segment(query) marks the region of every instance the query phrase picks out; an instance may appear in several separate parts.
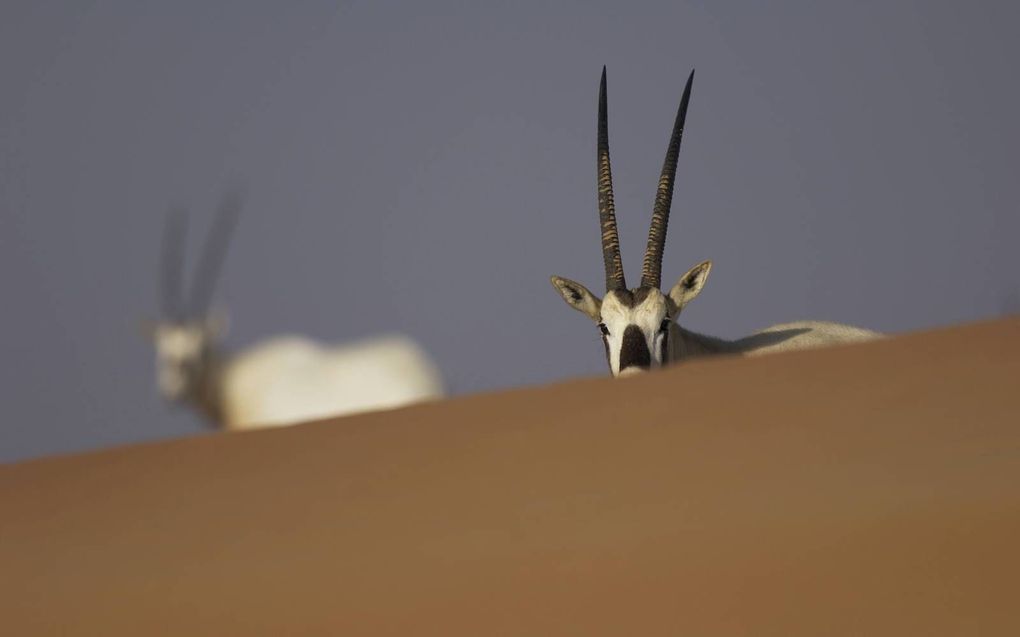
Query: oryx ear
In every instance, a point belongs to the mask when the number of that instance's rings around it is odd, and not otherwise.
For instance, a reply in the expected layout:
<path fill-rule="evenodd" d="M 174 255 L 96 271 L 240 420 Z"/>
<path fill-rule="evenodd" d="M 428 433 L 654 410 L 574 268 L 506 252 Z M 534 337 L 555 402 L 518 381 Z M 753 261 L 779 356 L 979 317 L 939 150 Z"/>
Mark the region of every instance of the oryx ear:
<path fill-rule="evenodd" d="M 682 276 L 674 287 L 669 291 L 669 296 L 678 311 L 682 310 L 684 306 L 696 297 L 700 292 L 706 281 L 712 265 L 711 261 L 705 261 L 690 269 L 687 273 Z"/>
<path fill-rule="evenodd" d="M 226 335 L 229 329 L 229 316 L 225 309 L 220 307 L 214 307 L 207 315 L 205 319 L 205 330 L 212 338 L 220 338 Z"/>
<path fill-rule="evenodd" d="M 568 305 L 585 314 L 595 322 L 600 321 L 600 314 L 601 300 L 582 285 L 571 280 L 556 276 L 551 276 L 550 281 Z"/>

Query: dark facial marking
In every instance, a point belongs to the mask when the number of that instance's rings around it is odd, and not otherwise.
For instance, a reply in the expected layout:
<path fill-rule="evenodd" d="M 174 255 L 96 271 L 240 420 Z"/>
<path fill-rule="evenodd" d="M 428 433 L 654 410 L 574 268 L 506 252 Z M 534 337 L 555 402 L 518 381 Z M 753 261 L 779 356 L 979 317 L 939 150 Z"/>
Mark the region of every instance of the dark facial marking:
<path fill-rule="evenodd" d="M 601 338 L 602 342 L 603 342 L 606 355 L 607 363 L 610 367 L 610 372 L 612 372 L 611 360 L 610 355 L 611 357 L 609 345 L 607 337 L 604 334 Z"/>
<path fill-rule="evenodd" d="M 646 287 L 642 287 L 631 290 L 618 290 L 614 292 L 621 305 L 628 308 L 634 308 L 641 304 L 647 298 L 654 288 Z"/>
<path fill-rule="evenodd" d="M 628 325 L 624 333 L 620 357 L 620 363 L 619 367 L 620 371 L 632 366 L 646 369 L 650 367 L 651 361 L 650 353 L 644 335 L 636 325 Z"/>
<path fill-rule="evenodd" d="M 660 353 L 660 360 L 663 365 L 666 364 L 667 360 L 668 345 L 669 335 L 668 324 L 667 329 L 663 330 L 663 335 L 661 340 Z"/>
<path fill-rule="evenodd" d="M 632 296 L 633 299 L 631 307 L 636 307 L 645 301 L 654 289 L 650 287 L 642 287 L 634 290 Z"/>

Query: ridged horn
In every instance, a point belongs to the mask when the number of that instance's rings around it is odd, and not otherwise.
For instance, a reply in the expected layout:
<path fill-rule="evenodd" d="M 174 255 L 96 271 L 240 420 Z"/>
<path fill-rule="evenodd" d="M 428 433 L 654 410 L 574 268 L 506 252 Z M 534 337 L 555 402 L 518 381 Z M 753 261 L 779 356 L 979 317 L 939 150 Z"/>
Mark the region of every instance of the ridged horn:
<path fill-rule="evenodd" d="M 641 285 L 659 289 L 661 282 L 661 267 L 669 217 L 678 157 L 694 74 L 692 70 L 686 84 L 678 109 L 657 189 L 646 251 L 644 255 Z"/>
<path fill-rule="evenodd" d="M 598 199 L 601 233 L 601 238 L 605 271 L 606 291 L 626 289 L 626 285 L 621 257 L 615 210 L 608 141 L 606 82 L 606 68 L 604 65 L 602 72 L 599 95 L 597 135 L 597 161 Z"/>

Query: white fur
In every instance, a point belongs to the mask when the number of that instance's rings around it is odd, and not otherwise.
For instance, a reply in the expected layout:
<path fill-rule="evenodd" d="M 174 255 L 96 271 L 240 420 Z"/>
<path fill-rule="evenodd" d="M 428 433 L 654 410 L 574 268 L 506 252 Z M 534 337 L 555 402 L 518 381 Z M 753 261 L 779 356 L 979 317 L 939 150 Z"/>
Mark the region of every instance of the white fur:
<path fill-rule="evenodd" d="M 797 321 L 795 322 L 773 325 L 735 342 L 739 352 L 749 356 L 859 342 L 875 339 L 884 336 L 877 332 L 849 325 L 822 321 Z M 799 332 L 804 331 L 779 342 L 773 342 L 767 337 L 784 332 Z"/>
<path fill-rule="evenodd" d="M 256 346 L 233 358 L 224 369 L 222 383 L 224 425 L 229 429 L 269 427 L 340 415 L 401 406 L 442 395 L 442 388 L 437 370 L 416 344 L 407 338 L 395 336 L 326 348 L 297 335 L 272 339 Z"/>
<path fill-rule="evenodd" d="M 644 371 L 631 366 L 621 371 L 619 367 L 624 333 L 628 326 L 635 325 L 641 330 L 649 349 L 651 369 L 689 358 L 709 355 L 732 354 L 752 356 L 870 340 L 882 337 L 880 333 L 858 327 L 823 321 L 800 321 L 775 325 L 743 338 L 731 341 L 698 334 L 682 328 L 675 322 L 684 306 L 696 297 L 704 285 L 711 267 L 710 262 L 702 262 L 686 273 L 670 291 L 668 296 L 652 289 L 637 307 L 629 307 L 619 299 L 616 291 L 609 291 L 601 300 L 579 283 L 560 277 L 552 277 L 552 284 L 570 306 L 587 315 L 596 323 L 605 325 L 609 333 L 606 337 L 610 370 L 614 376 L 626 376 Z M 667 327 L 669 341 L 665 361 L 661 357 L 662 323 L 668 316 L 670 321 Z"/>
<path fill-rule="evenodd" d="M 276 337 L 230 356 L 222 354 L 212 346 L 216 335 L 208 323 L 158 324 L 153 335 L 157 352 L 157 374 L 159 391 L 167 400 L 190 403 L 224 429 L 237 430 L 286 425 L 309 420 L 396 407 L 443 396 L 441 376 L 427 355 L 411 340 L 402 336 L 392 336 L 328 347 L 299 336 Z M 201 382 L 193 382 L 198 369 Z"/>
<path fill-rule="evenodd" d="M 662 366 L 661 354 L 662 350 L 661 342 L 665 335 L 659 328 L 666 315 L 667 307 L 664 297 L 660 294 L 651 294 L 635 307 L 631 308 L 621 303 L 613 292 L 609 292 L 603 300 L 601 307 L 601 321 L 610 330 L 606 339 L 609 345 L 609 362 L 613 375 L 620 375 L 619 364 L 624 332 L 629 325 L 636 325 L 645 337 L 646 344 L 650 351 L 652 367 Z M 634 368 L 629 368 L 623 371 L 627 372 Z"/>
<path fill-rule="evenodd" d="M 160 393 L 169 400 L 178 400 L 183 399 L 187 391 L 187 377 L 184 367 L 191 361 L 196 361 L 202 350 L 206 336 L 200 328 L 194 326 L 170 324 L 162 324 L 155 327 L 153 337 L 157 355 L 157 383 Z"/>

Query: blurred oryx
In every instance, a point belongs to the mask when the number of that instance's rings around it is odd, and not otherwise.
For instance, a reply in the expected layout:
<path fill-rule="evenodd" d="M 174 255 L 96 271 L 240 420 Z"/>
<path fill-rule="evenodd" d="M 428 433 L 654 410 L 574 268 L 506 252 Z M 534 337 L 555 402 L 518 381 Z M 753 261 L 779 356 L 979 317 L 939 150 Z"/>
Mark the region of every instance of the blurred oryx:
<path fill-rule="evenodd" d="M 156 349 L 157 383 L 161 395 L 169 401 L 188 404 L 200 412 L 213 425 L 231 430 L 275 426 L 363 411 L 390 408 L 444 395 L 440 374 L 424 352 L 409 338 L 395 335 L 329 347 L 297 335 L 271 338 L 238 352 L 227 352 L 218 344 L 226 325 L 221 314 L 209 312 L 212 293 L 240 207 L 238 198 L 227 198 L 221 204 L 197 265 L 189 296 L 185 298 L 182 279 L 187 216 L 180 212 L 169 215 L 164 233 L 162 255 L 162 316 L 149 330 Z"/>

